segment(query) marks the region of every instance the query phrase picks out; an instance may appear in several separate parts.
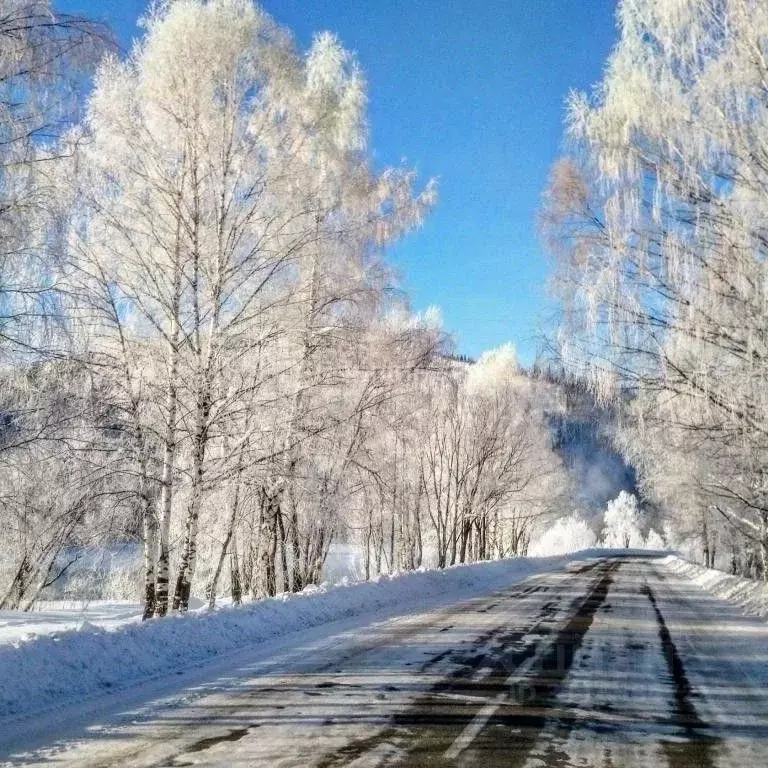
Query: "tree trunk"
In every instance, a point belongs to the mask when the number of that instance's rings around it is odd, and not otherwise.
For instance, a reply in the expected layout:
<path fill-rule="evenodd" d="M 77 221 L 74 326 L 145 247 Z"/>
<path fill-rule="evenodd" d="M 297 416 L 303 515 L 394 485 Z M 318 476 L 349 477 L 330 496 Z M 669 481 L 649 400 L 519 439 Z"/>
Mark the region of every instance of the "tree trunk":
<path fill-rule="evenodd" d="M 233 532 L 230 544 L 230 558 L 231 590 L 233 605 L 240 605 L 242 601 L 242 594 L 243 594 L 237 546 L 236 530 Z"/>
<path fill-rule="evenodd" d="M 193 473 L 190 504 L 188 508 L 182 554 L 179 566 L 173 600 L 173 610 L 178 610 L 184 612 L 188 610 L 190 594 L 195 571 L 197 555 L 197 539 L 199 516 L 202 502 L 205 450 L 206 444 L 205 419 L 198 416 L 193 452 Z"/>
<path fill-rule="evenodd" d="M 287 594 L 290 590 L 290 585 L 288 564 L 287 555 L 287 538 L 282 513 L 277 513 L 277 529 L 279 533 L 278 543 L 279 543 L 282 578 L 282 591 Z"/>
<path fill-rule="evenodd" d="M 20 563 L 8 588 L 0 603 L 0 610 L 14 610 L 18 608 L 25 594 L 32 576 L 32 568 L 29 558 L 29 554 L 25 552 Z"/>
<path fill-rule="evenodd" d="M 389 572 L 394 574 L 395 568 L 395 511 L 393 507 L 392 511 L 390 525 L 389 548 Z"/>
<path fill-rule="evenodd" d="M 708 526 L 706 518 L 706 511 L 702 511 L 701 518 L 701 536 L 704 560 L 705 562 L 705 567 L 710 568 L 711 566 L 710 543 L 709 539 Z"/>
<path fill-rule="evenodd" d="M 416 548 L 415 567 L 420 568 L 423 561 L 423 539 L 421 519 L 421 488 L 418 489 L 414 511 L 414 518 L 416 537 Z"/>
<path fill-rule="evenodd" d="M 155 615 L 164 616 L 168 612 L 170 576 L 170 527 L 172 508 L 175 459 L 177 439 L 178 388 L 180 348 L 180 325 L 179 318 L 182 284 L 181 255 L 179 247 L 180 233 L 177 228 L 176 251 L 176 263 L 174 271 L 173 298 L 171 309 L 171 331 L 167 346 L 168 364 L 168 374 L 166 394 L 166 419 L 163 449 L 163 462 L 161 480 L 161 495 L 158 537 L 158 553 L 155 596 Z"/>
<path fill-rule="evenodd" d="M 243 576 L 242 584 L 244 594 L 249 594 L 253 597 L 257 597 L 257 569 L 262 508 L 260 500 L 258 504 L 250 504 L 249 524 L 247 542 L 244 549 Z"/>
<path fill-rule="evenodd" d="M 364 562 L 365 570 L 365 580 L 369 582 L 371 574 L 371 546 L 373 530 L 372 512 L 369 505 L 368 512 L 368 518 L 365 536 L 365 558 Z"/>
<path fill-rule="evenodd" d="M 166 417 L 167 421 L 166 425 L 161 482 L 161 496 L 158 538 L 157 580 L 155 592 L 155 615 L 164 616 L 168 612 L 170 573 L 170 529 L 173 495 L 173 480 L 176 446 L 176 419 L 178 404 L 177 380 L 178 372 L 178 343 L 172 339 L 170 345 L 171 357 L 167 395 Z"/>
<path fill-rule="evenodd" d="M 297 593 L 301 591 L 305 586 L 302 574 L 301 565 L 301 549 L 298 514 L 296 503 L 293 502 L 291 512 L 291 523 L 290 530 L 292 554 L 292 573 L 291 588 L 292 592 Z"/>
<path fill-rule="evenodd" d="M 143 547 L 144 571 L 144 604 L 142 620 L 147 620 L 155 614 L 156 606 L 156 570 L 157 546 L 157 533 L 158 527 L 154 509 L 147 494 L 143 492 L 142 496 L 143 512 L 143 532 L 144 536 Z"/>
<path fill-rule="evenodd" d="M 141 516 L 143 535 L 144 588 L 142 621 L 149 619 L 154 615 L 156 608 L 156 576 L 158 521 L 154 501 L 152 496 L 146 447 L 141 423 L 139 417 L 139 406 L 135 398 L 132 402 L 132 407 L 134 422 L 134 441 L 139 461 L 139 478 L 138 495 L 141 508 Z M 126 372 L 126 380 L 130 384 L 130 375 Z"/>
<path fill-rule="evenodd" d="M 382 563 L 384 547 L 384 541 L 383 522 L 379 520 L 376 542 L 376 551 L 375 560 L 376 574 L 380 575 L 382 571 Z"/>
<path fill-rule="evenodd" d="M 274 596 L 276 592 L 275 564 L 276 542 L 276 499 L 277 489 L 270 493 L 265 487 L 261 492 L 261 508 L 256 581 L 257 597 L 263 597 Z"/>
<path fill-rule="evenodd" d="M 224 540 L 222 544 L 214 573 L 206 589 L 208 600 L 209 609 L 214 609 L 219 581 L 227 553 L 233 545 L 233 540 L 239 507 L 241 484 L 243 450 L 241 446 L 234 484 L 233 494 L 230 507 L 230 513 Z"/>
<path fill-rule="evenodd" d="M 461 521 L 460 537 L 459 560 L 460 563 L 465 563 L 466 561 L 468 544 L 471 532 L 471 521 L 466 517 L 464 512 L 462 512 Z"/>

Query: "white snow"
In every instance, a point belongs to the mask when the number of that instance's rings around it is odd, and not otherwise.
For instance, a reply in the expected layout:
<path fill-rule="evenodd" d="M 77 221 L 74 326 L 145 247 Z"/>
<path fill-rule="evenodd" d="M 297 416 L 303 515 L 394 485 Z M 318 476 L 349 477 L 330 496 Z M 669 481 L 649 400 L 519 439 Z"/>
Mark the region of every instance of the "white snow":
<path fill-rule="evenodd" d="M 727 600 L 740 606 L 746 613 L 763 617 L 768 617 L 768 583 L 753 580 L 731 575 L 719 570 L 706 568 L 675 555 L 671 555 L 664 559 L 664 564 L 677 575 L 686 577 L 699 587 L 713 595 Z"/>
<path fill-rule="evenodd" d="M 237 608 L 226 606 L 212 612 L 205 609 L 139 623 L 133 606 L 124 605 L 124 613 L 95 605 L 84 612 L 73 611 L 68 618 L 55 611 L 25 614 L 3 612 L 0 616 L 0 717 L 14 717 L 69 704 L 77 700 L 125 688 L 195 666 L 225 654 L 272 641 L 297 631 L 360 615 L 367 622 L 405 614 L 429 606 L 447 605 L 468 598 L 493 592 L 532 575 L 562 569 L 571 561 L 606 556 L 606 550 L 588 550 L 575 555 L 545 558 L 520 558 L 385 576 L 369 582 L 309 589 L 299 595 L 283 595 Z"/>
<path fill-rule="evenodd" d="M 9 610 L 0 611 L 0 649 L 5 644 L 17 644 L 29 641 L 40 635 L 47 635 L 79 629 L 86 625 L 91 625 L 106 629 L 113 630 L 130 623 L 140 622 L 142 606 L 136 602 L 106 601 L 49 601 L 36 605 L 34 610 L 30 612 L 13 611 Z"/>

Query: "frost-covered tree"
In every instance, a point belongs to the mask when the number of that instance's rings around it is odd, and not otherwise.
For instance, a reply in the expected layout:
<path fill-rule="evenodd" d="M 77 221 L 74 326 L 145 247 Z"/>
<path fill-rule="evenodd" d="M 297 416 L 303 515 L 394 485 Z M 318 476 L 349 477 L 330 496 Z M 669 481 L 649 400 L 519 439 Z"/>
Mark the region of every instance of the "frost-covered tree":
<path fill-rule="evenodd" d="M 214 438 L 218 388 L 226 366 L 259 340 L 250 321 L 270 300 L 271 281 L 306 234 L 287 230 L 296 209 L 282 211 L 275 188 L 285 191 L 284 168 L 273 167 L 269 160 L 281 151 L 280 104 L 272 97 L 290 60 L 290 43 L 271 21 L 247 2 L 197 3 L 158 5 L 147 20 L 146 36 L 124 64 L 113 59 L 102 65 L 89 106 L 82 195 L 84 218 L 74 229 L 74 271 L 94 312 L 96 351 L 115 370 L 131 412 L 140 486 L 151 484 L 141 476 L 151 472 L 161 496 L 146 505 L 147 600 L 161 616 L 167 610 L 170 590 L 170 535 L 179 442 L 185 438 L 191 485 L 174 599 L 176 606 L 185 607 L 196 563 L 197 533 L 209 441 Z M 147 426 L 137 421 L 138 396 L 151 399 Z M 160 534 L 156 576 L 154 572 L 154 529 Z M 152 428 L 160 438 L 154 450 L 146 443 Z M 147 348 L 159 365 L 144 367 Z M 148 464 L 153 459 L 161 464 L 159 471 Z"/>
<path fill-rule="evenodd" d="M 768 105 L 765 92 L 768 9 L 752 0 L 623 0 L 618 9 L 620 39 L 607 64 L 603 81 L 592 97 L 576 93 L 570 101 L 568 128 L 575 152 L 554 168 L 543 217 L 551 245 L 559 260 L 558 284 L 564 301 L 563 351 L 575 365 L 588 371 L 605 394 L 621 389 L 636 396 L 631 416 L 637 452 L 648 447 L 645 481 L 654 486 L 664 482 L 652 468 L 679 475 L 678 487 L 698 495 L 697 508 L 709 509 L 761 549 L 764 563 L 768 557 L 768 507 L 765 478 L 768 425 L 766 271 L 766 204 Z M 677 463 L 679 453 L 695 455 Z"/>
<path fill-rule="evenodd" d="M 378 253 L 383 246 L 420 221 L 434 194 L 431 186 L 420 196 L 413 192 L 414 174 L 401 169 L 374 173 L 366 155 L 365 87 L 356 63 L 331 35 L 319 35 L 305 58 L 297 52 L 290 35 L 248 0 L 187 1 L 157 5 L 146 21 L 146 34 L 126 62 L 111 60 L 102 65 L 90 103 L 79 164 L 80 206 L 72 231 L 72 283 L 80 320 L 90 327 L 89 357 L 102 373 L 108 369 L 133 437 L 136 485 L 145 512 L 146 600 L 161 616 L 169 607 L 172 536 L 179 536 L 173 607 L 185 610 L 197 569 L 200 525 L 207 496 L 234 482 L 233 503 L 221 544 L 230 547 L 240 504 L 255 504 L 258 510 L 254 533 L 261 593 L 274 593 L 275 536 L 278 530 L 297 538 L 300 524 L 283 500 L 292 487 L 303 444 L 341 423 L 346 425 L 356 418 L 350 410 L 335 411 L 339 392 L 358 384 L 358 370 L 344 361 L 364 339 L 384 286 L 379 278 Z M 259 491 L 246 499 L 237 488 L 240 480 Z M 179 529 L 177 508 L 185 507 Z M 208 591 L 219 581 L 214 571 Z"/>
<path fill-rule="evenodd" d="M 82 519 L 72 498 L 86 489 L 75 480 L 83 466 L 65 437 L 81 402 L 66 409 L 55 391 L 56 385 L 68 391 L 69 373 L 59 376 L 67 367 L 46 366 L 43 361 L 68 350 L 67 337 L 61 334 L 63 323 L 59 290 L 62 258 L 59 235 L 60 210 L 56 181 L 64 150 L 57 141 L 77 115 L 77 95 L 82 78 L 90 72 L 110 40 L 105 29 L 81 17 L 56 13 L 47 0 L 6 0 L 0 7 L 0 363 L 2 378 L 0 401 L 0 484 L 3 495 L 1 518 L 6 535 L 2 558 L 5 579 L 0 584 L 0 606 L 13 607 L 31 604 L 44 581 L 51 577 L 54 559 Z"/>
<path fill-rule="evenodd" d="M 106 30 L 81 17 L 55 13 L 48 0 L 4 0 L 0 12 L 0 352 L 4 359 L 14 352 L 28 357 L 32 351 L 46 345 L 41 333 L 49 316 L 55 314 L 56 262 L 56 219 L 55 168 L 62 154 L 56 140 L 76 116 L 78 81 L 93 67 L 108 41 Z"/>
<path fill-rule="evenodd" d="M 645 548 L 649 550 L 664 550 L 667 546 L 663 536 L 654 529 L 650 529 L 645 541 Z"/>
<path fill-rule="evenodd" d="M 438 566 L 486 558 L 496 554 L 522 554 L 527 547 L 530 523 L 538 516 L 558 508 L 567 485 L 561 463 L 552 448 L 551 437 L 542 406 L 546 401 L 530 379 L 520 375 L 513 349 L 507 346 L 486 354 L 474 365 L 449 362 L 442 377 L 433 382 L 432 403 L 425 436 L 421 438 L 418 450 L 424 505 L 434 530 Z M 508 545 L 508 535 L 515 546 Z"/>
<path fill-rule="evenodd" d="M 41 593 L 61 579 L 82 554 L 81 547 L 108 541 L 130 531 L 135 510 L 115 479 L 120 473 L 123 439 L 107 401 L 77 360 L 56 360 L 5 369 L 0 386 L 0 412 L 4 413 L 0 453 L 0 508 L 4 534 L 0 543 L 0 608 L 30 608 Z"/>
<path fill-rule="evenodd" d="M 641 548 L 644 544 L 644 537 L 642 531 L 643 523 L 637 497 L 623 490 L 617 497 L 609 502 L 604 513 L 603 526 L 601 540 L 605 546 L 613 548 Z"/>
<path fill-rule="evenodd" d="M 597 544 L 597 537 L 589 524 L 579 515 L 574 513 L 566 517 L 557 519 L 535 538 L 530 547 L 529 554 L 537 557 L 556 556 L 591 548 Z"/>
<path fill-rule="evenodd" d="M 312 516 L 324 522 L 303 528 L 316 542 L 299 542 L 302 525 L 297 507 L 302 480 L 297 475 L 310 457 L 325 453 L 317 443 L 340 435 L 334 428 L 334 418 L 343 433 L 353 424 L 353 437 L 338 448 L 345 459 L 336 471 L 348 471 L 352 448 L 358 444 L 365 412 L 369 412 L 382 384 L 374 346 L 372 355 L 366 350 L 372 339 L 368 333 L 381 311 L 387 276 L 378 258 L 382 248 L 419 223 L 435 197 L 431 183 L 419 196 L 413 192 L 414 174 L 396 168 L 373 174 L 365 153 L 367 139 L 364 84 L 355 61 L 331 35 L 319 35 L 308 55 L 301 87 L 295 96 L 303 147 L 292 196 L 303 200 L 309 215 L 310 242 L 296 254 L 291 306 L 282 318 L 285 337 L 281 347 L 287 373 L 280 378 L 287 400 L 272 448 L 273 458 L 263 490 L 260 566 L 261 593 L 274 593 L 274 581 L 269 564 L 273 558 L 264 545 L 283 531 L 290 537 L 294 563 L 293 588 L 301 588 L 308 573 L 306 563 L 300 574 L 300 552 L 314 551 L 322 561 L 333 537 L 327 514 L 339 489 L 341 476 L 317 478 L 320 484 L 311 494 L 317 507 Z"/>

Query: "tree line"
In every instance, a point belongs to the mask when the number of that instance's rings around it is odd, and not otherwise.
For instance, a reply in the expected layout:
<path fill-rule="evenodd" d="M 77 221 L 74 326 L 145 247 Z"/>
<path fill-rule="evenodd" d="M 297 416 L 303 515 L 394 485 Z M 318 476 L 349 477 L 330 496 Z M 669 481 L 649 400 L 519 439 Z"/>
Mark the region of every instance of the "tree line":
<path fill-rule="evenodd" d="M 45 0 L 6 0 L 0 13 L 0 512 L 4 528 L 0 557 L 0 608 L 28 608 L 92 548 L 130 539 L 142 546 L 141 591 L 145 618 L 188 609 L 192 594 L 208 600 L 268 596 L 318 583 L 332 545 L 347 542 L 362 552 L 365 577 L 431 562 L 440 565 L 525 553 L 534 521 L 554 510 L 566 491 L 567 479 L 551 444 L 545 413 L 559 404 L 553 389 L 522 374 L 511 348 L 502 348 L 474 363 L 455 354 L 435 312 L 414 313 L 397 287 L 384 250 L 421 223 L 436 201 L 434 181 L 420 188 L 409 168 L 375 169 L 367 147 L 366 84 L 357 62 L 331 34 L 319 34 L 307 52 L 251 0 L 182 0 L 154 5 L 130 54 L 120 56 L 107 30 L 86 19 L 56 14 Z M 83 83 L 93 74 L 93 89 L 83 97 Z"/>

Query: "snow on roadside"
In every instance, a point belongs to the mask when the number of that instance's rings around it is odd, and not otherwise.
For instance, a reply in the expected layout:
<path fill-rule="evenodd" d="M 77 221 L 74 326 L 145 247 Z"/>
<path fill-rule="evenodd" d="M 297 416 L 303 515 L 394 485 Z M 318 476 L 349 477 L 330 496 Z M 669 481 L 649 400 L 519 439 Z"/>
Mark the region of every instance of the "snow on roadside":
<path fill-rule="evenodd" d="M 722 571 L 706 568 L 675 555 L 671 555 L 660 561 L 663 565 L 677 575 L 685 577 L 704 590 L 716 596 L 727 600 L 738 605 L 747 613 L 765 618 L 768 617 L 768 584 L 728 574 Z"/>
<path fill-rule="evenodd" d="M 298 595 L 283 595 L 237 608 L 225 607 L 212 612 L 202 610 L 136 624 L 129 624 L 110 630 L 86 622 L 75 629 L 0 644 L 0 717 L 15 717 L 70 704 L 78 700 L 134 686 L 205 662 L 246 647 L 278 639 L 291 633 L 359 615 L 365 623 L 405 614 L 429 605 L 434 608 L 498 590 L 530 576 L 563 568 L 570 562 L 605 556 L 605 551 L 593 550 L 572 555 L 544 558 L 521 558 L 452 567 L 442 571 L 420 571 L 380 577 L 375 581 L 310 589 Z"/>

